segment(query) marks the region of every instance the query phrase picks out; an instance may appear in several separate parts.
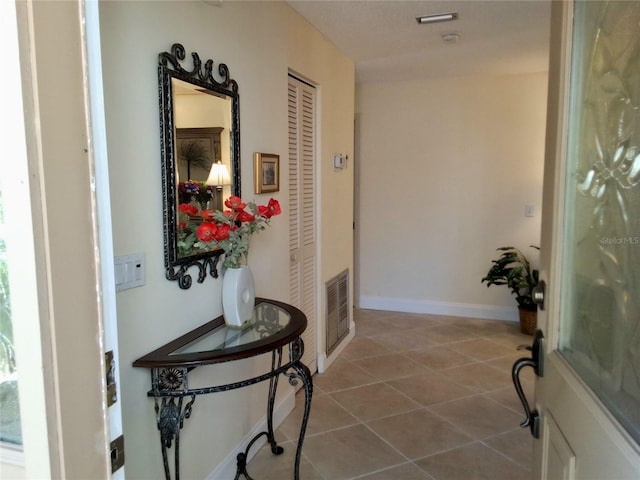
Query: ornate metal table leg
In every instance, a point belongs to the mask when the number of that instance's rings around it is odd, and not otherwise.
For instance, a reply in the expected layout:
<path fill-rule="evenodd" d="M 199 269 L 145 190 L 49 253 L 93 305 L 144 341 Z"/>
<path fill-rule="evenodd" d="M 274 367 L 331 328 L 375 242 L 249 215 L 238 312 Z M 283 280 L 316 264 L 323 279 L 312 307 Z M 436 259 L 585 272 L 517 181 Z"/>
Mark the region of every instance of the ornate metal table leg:
<path fill-rule="evenodd" d="M 237 463 L 236 474 L 233 480 L 239 480 L 241 475 L 247 480 L 254 480 L 249 475 L 246 469 L 246 461 L 248 449 L 244 452 L 242 452 L 237 455 Z M 253 442 L 253 441 L 249 444 L 249 449 Z M 255 437 L 254 440 L 258 438 L 259 437 Z"/>
<path fill-rule="evenodd" d="M 191 395 L 191 399 L 183 406 L 184 397 L 178 397 L 176 402 L 176 397 L 162 397 L 160 405 L 157 397 L 154 399 L 157 423 L 160 434 L 163 461 L 166 479 L 171 480 L 171 476 L 167 451 L 175 440 L 174 465 L 175 480 L 179 480 L 180 476 L 179 461 L 179 449 L 180 431 L 183 426 L 184 420 L 190 417 L 193 404 L 195 400 L 195 395 Z"/>
<path fill-rule="evenodd" d="M 291 346 L 291 354 L 293 362 L 292 367 L 295 373 L 288 373 L 289 381 L 293 386 L 297 385 L 297 378 L 301 378 L 305 392 L 305 399 L 304 410 L 296 453 L 294 469 L 294 480 L 299 480 L 300 476 L 300 465 L 303 443 L 305 435 L 310 412 L 311 402 L 313 391 L 312 377 L 309 368 L 300 361 L 304 350 L 304 345 L 302 339 L 298 338 Z"/>
<path fill-rule="evenodd" d="M 275 374 L 270 378 L 269 387 L 267 409 L 267 430 L 258 434 L 250 441 L 245 450 L 237 455 L 237 465 L 236 474 L 234 480 L 238 480 L 241 474 L 247 480 L 252 480 L 246 469 L 246 463 L 249 451 L 253 445 L 261 436 L 265 435 L 270 446 L 273 454 L 278 455 L 282 454 L 285 450 L 280 446 L 278 446 L 275 437 L 273 427 L 273 413 L 278 382 L 279 374 Z M 282 348 L 272 351 L 272 359 L 271 372 L 276 372 L 280 367 L 282 363 Z"/>
<path fill-rule="evenodd" d="M 280 455 L 284 452 L 283 448 L 277 445 L 275 438 L 273 427 L 273 413 L 275 402 L 279 376 L 279 374 L 271 377 L 269 386 L 267 417 L 267 440 L 270 445 L 272 453 L 276 455 Z M 282 348 L 280 348 L 272 352 L 272 367 L 271 371 L 273 372 L 279 369 L 282 363 Z"/>
<path fill-rule="evenodd" d="M 163 462 L 166 480 L 171 480 L 171 475 L 167 451 L 175 441 L 174 460 L 174 468 L 175 480 L 179 480 L 180 474 L 179 454 L 180 432 L 186 419 L 191 416 L 193 404 L 197 395 L 193 394 L 181 396 L 163 396 L 162 391 L 168 389 L 176 389 L 183 385 L 187 389 L 186 369 L 166 369 L 160 370 L 152 369 L 152 384 L 153 390 L 149 393 L 154 396 L 154 404 L 157 425 L 160 435 Z M 184 401 L 185 397 L 190 397 L 185 405 Z"/>

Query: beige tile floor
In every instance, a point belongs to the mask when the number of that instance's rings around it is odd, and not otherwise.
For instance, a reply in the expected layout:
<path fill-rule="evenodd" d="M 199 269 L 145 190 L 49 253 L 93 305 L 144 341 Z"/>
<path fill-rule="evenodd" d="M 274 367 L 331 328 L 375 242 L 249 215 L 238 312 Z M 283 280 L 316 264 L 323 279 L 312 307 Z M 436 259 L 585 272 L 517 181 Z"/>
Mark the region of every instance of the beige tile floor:
<path fill-rule="evenodd" d="M 530 345 L 533 337 L 520 334 L 516 323 L 464 318 L 365 310 L 355 310 L 356 336 L 326 373 L 314 375 L 314 392 L 307 434 L 304 442 L 300 476 L 302 480 L 485 480 L 517 480 L 530 478 L 532 442 L 529 430 L 518 427 L 525 416 L 511 381 L 511 366 L 516 359 L 530 354 L 516 349 L 517 345 Z M 283 480 L 293 478 L 293 460 L 302 411 L 302 399 L 298 399 L 296 408 L 276 431 L 276 439 L 286 449 L 282 456 L 273 456 L 267 447 L 262 448 L 247 467 L 255 480 Z M 522 376 L 524 391 L 532 398 L 534 376 L 531 369 L 523 369 Z"/>

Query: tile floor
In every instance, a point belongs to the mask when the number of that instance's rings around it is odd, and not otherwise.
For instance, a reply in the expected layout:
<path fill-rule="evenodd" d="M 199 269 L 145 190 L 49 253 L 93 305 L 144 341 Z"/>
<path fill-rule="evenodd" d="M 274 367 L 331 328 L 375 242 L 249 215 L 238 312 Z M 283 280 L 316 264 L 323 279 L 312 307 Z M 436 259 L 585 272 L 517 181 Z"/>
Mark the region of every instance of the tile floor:
<path fill-rule="evenodd" d="M 530 354 L 516 349 L 519 344 L 531 345 L 532 337 L 520 334 L 516 323 L 442 316 L 361 310 L 355 310 L 356 336 L 326 373 L 314 375 L 314 393 L 301 464 L 301 480 L 344 480 L 348 479 L 379 480 L 511 480 L 530 479 L 532 440 L 528 429 L 519 428 L 524 414 L 511 381 L 511 366 L 516 359 Z M 273 456 L 266 446 L 254 457 L 247 469 L 258 480 L 281 480 L 293 478 L 293 463 L 302 407 L 297 406 L 276 432 L 276 439 L 286 449 L 282 456 Z M 524 369 L 521 374 L 525 391 L 531 399 L 534 376 L 531 369 Z"/>

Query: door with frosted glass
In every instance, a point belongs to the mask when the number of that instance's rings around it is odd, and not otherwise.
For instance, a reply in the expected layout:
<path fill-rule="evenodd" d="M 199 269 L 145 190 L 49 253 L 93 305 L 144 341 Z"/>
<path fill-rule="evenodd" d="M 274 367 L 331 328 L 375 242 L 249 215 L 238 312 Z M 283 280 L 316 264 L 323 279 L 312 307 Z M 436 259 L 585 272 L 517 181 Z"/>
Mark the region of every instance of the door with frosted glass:
<path fill-rule="evenodd" d="M 537 479 L 640 479 L 640 45 L 640 2 L 581 2 L 554 2 L 552 17 L 552 40 L 541 264 L 541 277 L 548 285 L 539 322 L 546 338 L 543 375 L 536 383 L 536 402 L 541 422 L 540 437 L 536 444 Z"/>

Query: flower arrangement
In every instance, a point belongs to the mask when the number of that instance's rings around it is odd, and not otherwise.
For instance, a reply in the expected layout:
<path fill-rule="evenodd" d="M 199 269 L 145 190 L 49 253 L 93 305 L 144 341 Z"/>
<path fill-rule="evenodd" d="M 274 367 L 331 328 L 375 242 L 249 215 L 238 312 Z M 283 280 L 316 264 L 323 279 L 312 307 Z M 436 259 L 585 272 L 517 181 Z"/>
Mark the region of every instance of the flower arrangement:
<path fill-rule="evenodd" d="M 229 209 L 224 211 L 214 210 L 199 210 L 194 204 L 180 203 L 179 208 L 178 245 L 180 254 L 191 254 L 209 250 L 218 245 L 225 253 L 224 268 L 237 268 L 246 263 L 250 238 L 255 233 L 263 230 L 269 225 L 271 217 L 281 214 L 281 209 L 278 201 L 272 198 L 267 205 L 257 205 L 253 202 L 244 203 L 240 197 L 232 196 L 223 203 Z"/>
<path fill-rule="evenodd" d="M 203 182 L 191 180 L 186 181 L 182 181 L 178 183 L 178 198 L 180 204 L 188 204 L 195 200 L 203 209 L 209 200 L 211 200 L 215 192 L 215 187 L 207 185 Z"/>

